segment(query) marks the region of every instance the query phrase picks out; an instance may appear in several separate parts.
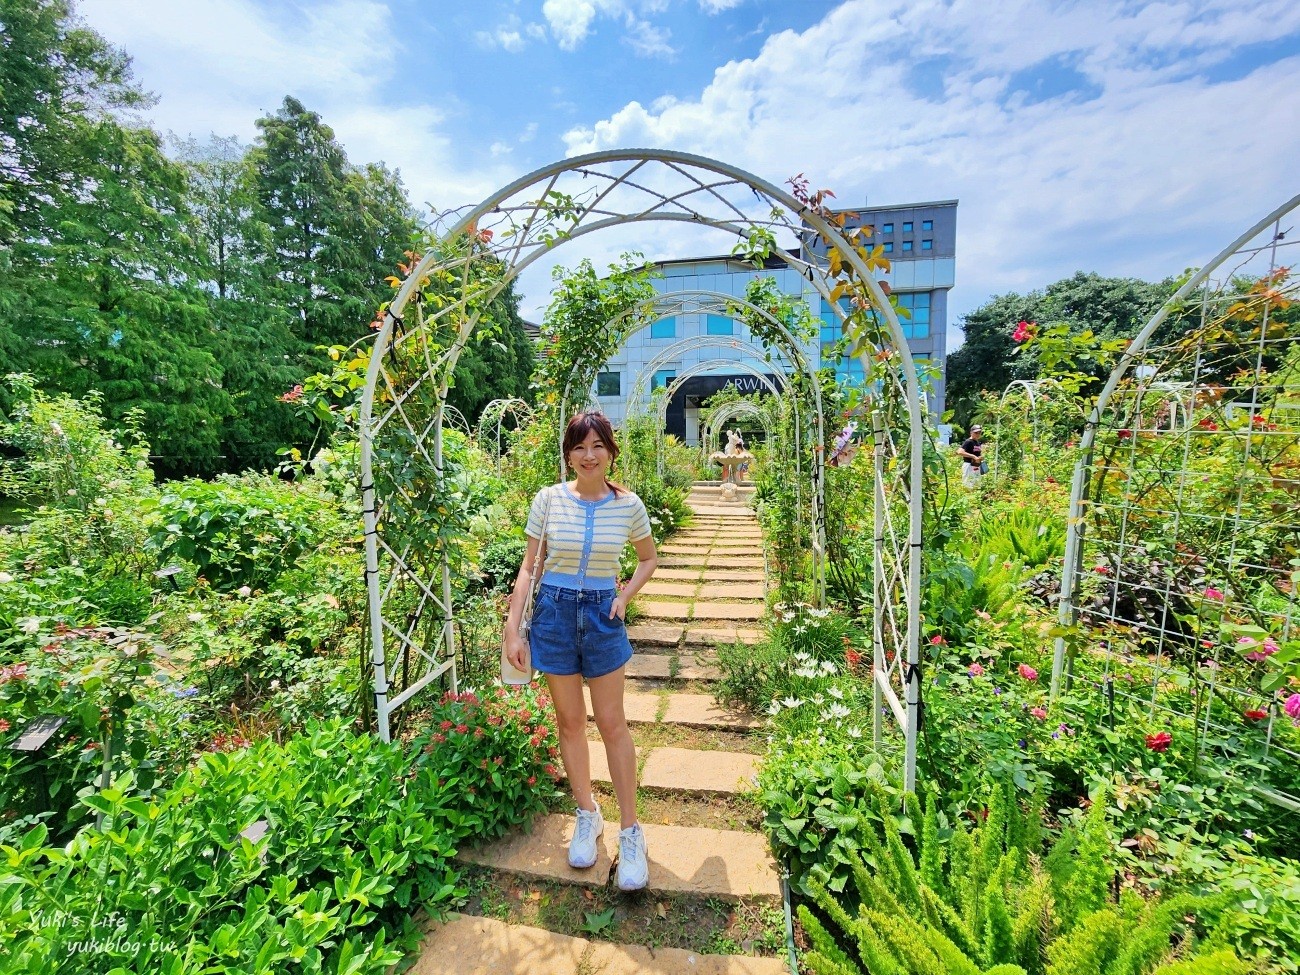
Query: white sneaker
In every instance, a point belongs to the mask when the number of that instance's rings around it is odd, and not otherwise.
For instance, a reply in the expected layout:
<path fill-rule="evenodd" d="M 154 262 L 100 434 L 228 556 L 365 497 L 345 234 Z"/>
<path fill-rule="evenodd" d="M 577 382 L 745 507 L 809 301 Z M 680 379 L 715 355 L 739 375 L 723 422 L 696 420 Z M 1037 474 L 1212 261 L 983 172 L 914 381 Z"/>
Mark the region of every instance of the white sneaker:
<path fill-rule="evenodd" d="M 568 860 L 570 866 L 577 869 L 591 868 L 596 863 L 598 852 L 598 843 L 603 832 L 604 822 L 599 806 L 593 812 L 578 808 L 574 833 L 569 847 Z"/>
<path fill-rule="evenodd" d="M 645 835 L 640 825 L 636 824 L 620 831 L 619 836 L 619 859 L 617 871 L 617 884 L 621 891 L 635 891 L 644 888 L 648 882 L 648 868 Z"/>

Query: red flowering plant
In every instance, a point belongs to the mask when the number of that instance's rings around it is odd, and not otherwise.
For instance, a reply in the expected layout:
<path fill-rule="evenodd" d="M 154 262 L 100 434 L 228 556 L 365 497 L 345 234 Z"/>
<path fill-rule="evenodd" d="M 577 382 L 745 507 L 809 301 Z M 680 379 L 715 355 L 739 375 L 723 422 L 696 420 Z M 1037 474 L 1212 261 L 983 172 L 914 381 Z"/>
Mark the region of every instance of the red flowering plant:
<path fill-rule="evenodd" d="M 520 688 L 495 687 L 480 693 L 466 691 L 456 695 L 449 692 L 431 709 L 427 730 L 415 740 L 415 786 L 445 800 L 434 804 L 459 842 L 467 838 L 490 840 L 546 809 L 557 793 L 556 782 L 562 775 L 557 739 L 552 722 L 548 695 L 532 685 Z"/>

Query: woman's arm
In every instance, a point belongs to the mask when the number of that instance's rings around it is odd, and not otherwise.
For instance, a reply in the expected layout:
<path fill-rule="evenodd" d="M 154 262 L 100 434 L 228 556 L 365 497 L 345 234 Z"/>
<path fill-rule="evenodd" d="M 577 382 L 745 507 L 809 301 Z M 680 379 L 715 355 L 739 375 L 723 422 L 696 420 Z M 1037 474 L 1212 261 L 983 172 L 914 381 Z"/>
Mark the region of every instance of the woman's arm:
<path fill-rule="evenodd" d="M 652 535 L 633 543 L 638 559 L 638 565 L 631 579 L 617 595 L 611 606 L 610 618 L 624 619 L 628 605 L 653 574 L 657 567 L 657 552 Z"/>

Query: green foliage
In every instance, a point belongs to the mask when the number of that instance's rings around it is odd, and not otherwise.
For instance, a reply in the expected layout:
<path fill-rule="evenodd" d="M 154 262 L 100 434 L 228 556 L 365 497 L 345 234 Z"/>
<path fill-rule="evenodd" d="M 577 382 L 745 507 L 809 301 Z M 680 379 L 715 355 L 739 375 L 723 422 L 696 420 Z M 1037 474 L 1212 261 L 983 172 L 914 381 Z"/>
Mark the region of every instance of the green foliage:
<path fill-rule="evenodd" d="M 455 810 L 474 797 L 442 785 L 398 746 L 354 734 L 335 723 L 318 726 L 280 746 L 268 741 L 228 754 L 209 754 L 164 794 L 148 799 L 136 798 L 130 777 L 85 799 L 87 806 L 105 816 L 105 829 L 84 828 L 65 849 L 48 846 L 44 826 L 0 849 L 8 860 L 9 881 L 0 892 L 0 931 L 26 973 L 131 971 L 385 972 L 420 937 L 408 918 L 418 904 L 436 915 L 464 893 L 449 858 L 466 837 Z M 264 838 L 249 840 L 239 834 L 261 820 L 268 825 Z M 475 821 L 493 833 L 504 827 L 481 808 Z M 115 943 L 96 951 L 78 949 L 94 941 Z"/>
<path fill-rule="evenodd" d="M 1078 923 L 1059 926 L 1056 911 L 1086 885 L 1072 881 L 1060 888 L 1041 868 L 1037 850 L 1017 845 L 1017 838 L 1028 836 L 1022 821 L 1042 815 L 1040 809 L 1020 807 L 1010 789 L 994 787 L 986 820 L 953 834 L 947 874 L 939 884 L 944 894 L 929 885 L 876 787 L 868 787 L 881 814 L 874 819 L 859 818 L 858 843 L 843 854 L 851 885 L 832 888 L 811 871 L 801 888 L 821 914 L 801 905 L 800 913 L 812 947 L 804 959 L 810 971 L 923 975 L 947 973 L 1041 973 L 1048 975 L 1149 975 L 1166 962 L 1184 963 L 1202 948 L 1222 948 L 1203 938 L 1202 916 L 1213 916 L 1216 902 L 1185 895 L 1150 902 L 1132 898 L 1115 908 L 1103 901 L 1074 915 Z M 922 828 L 921 844 L 942 842 L 937 829 Z M 1236 957 L 1230 952 L 1223 956 L 1237 969 Z"/>
<path fill-rule="evenodd" d="M 467 796 L 463 803 L 448 803 L 434 815 L 437 822 L 457 839 L 491 840 L 545 810 L 556 793 L 555 782 L 559 777 L 557 738 L 544 713 L 550 698 L 531 687 L 510 690 L 500 687 L 480 696 L 472 692 L 445 695 L 430 713 L 429 730 L 414 741 L 419 752 L 415 762 L 424 782 L 445 797 Z"/>
<path fill-rule="evenodd" d="M 216 588 L 263 587 L 280 575 L 315 541 L 324 535 L 323 517 L 331 508 L 323 499 L 268 476 L 251 475 L 239 480 L 226 475 L 212 482 L 196 481 L 172 482 L 158 500 L 158 526 L 151 541 L 161 560 L 180 559 L 189 563 Z"/>
<path fill-rule="evenodd" d="M 1031 379 L 1039 377 L 1041 366 L 1035 357 L 1017 356 L 1012 334 L 1018 321 L 1042 323 L 1061 322 L 1072 335 L 1090 329 L 1104 339 L 1132 336 L 1176 288 L 1171 280 L 1154 284 L 1133 279 L 1109 278 L 1081 272 L 1027 295 L 1009 294 L 997 296 L 964 317 L 961 323 L 965 336 L 962 348 L 949 356 L 946 366 L 946 399 L 958 427 L 968 427 L 982 391 L 1000 394 L 1012 379 Z"/>

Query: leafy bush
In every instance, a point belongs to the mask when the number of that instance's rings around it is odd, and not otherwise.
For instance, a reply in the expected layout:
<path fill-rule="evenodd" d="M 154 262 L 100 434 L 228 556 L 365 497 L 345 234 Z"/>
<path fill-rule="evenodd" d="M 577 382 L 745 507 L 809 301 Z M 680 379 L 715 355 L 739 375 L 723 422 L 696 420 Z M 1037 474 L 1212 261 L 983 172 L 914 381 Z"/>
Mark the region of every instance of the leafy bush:
<path fill-rule="evenodd" d="M 18 843 L 0 848 L 9 865 L 10 881 L 0 888 L 0 933 L 22 973 L 98 973 L 106 970 L 180 972 L 387 972 L 420 937 L 410 918 L 417 905 L 437 915 L 464 893 L 449 858 L 466 839 L 497 835 L 537 806 L 527 794 L 517 793 L 512 804 L 505 786 L 475 791 L 485 780 L 445 775 L 453 759 L 436 744 L 413 755 L 401 746 L 354 734 L 336 722 L 317 725 L 281 746 L 267 740 L 228 754 L 209 754 L 166 793 L 146 800 L 135 796 L 129 776 L 109 790 L 86 797 L 86 806 L 104 815 L 104 829 L 85 828 L 65 850 L 48 846 L 45 827 L 34 828 Z M 482 735 L 464 735 L 497 776 L 543 770 L 546 739 L 534 746 L 518 713 Z M 465 717 L 502 715 L 507 703 L 478 706 L 464 697 L 442 703 L 444 712 Z M 264 820 L 268 829 L 261 839 L 242 839 L 241 832 Z M 528 712 L 528 693 L 508 705 Z"/>
<path fill-rule="evenodd" d="M 151 540 L 161 559 L 181 559 L 194 565 L 202 576 L 217 589 L 265 586 L 291 565 L 309 546 L 327 533 L 336 506 L 324 496 L 261 474 L 242 477 L 223 476 L 212 482 L 195 480 L 172 482 L 158 501 L 158 525 Z"/>
<path fill-rule="evenodd" d="M 471 691 L 445 694 L 429 716 L 429 730 L 416 739 L 416 767 L 443 795 L 468 797 L 458 807 L 446 806 L 447 828 L 456 837 L 472 838 L 477 842 L 489 840 L 547 808 L 560 774 L 556 733 L 545 717 L 550 698 L 533 686 L 510 690 L 499 686 L 481 696 Z"/>

